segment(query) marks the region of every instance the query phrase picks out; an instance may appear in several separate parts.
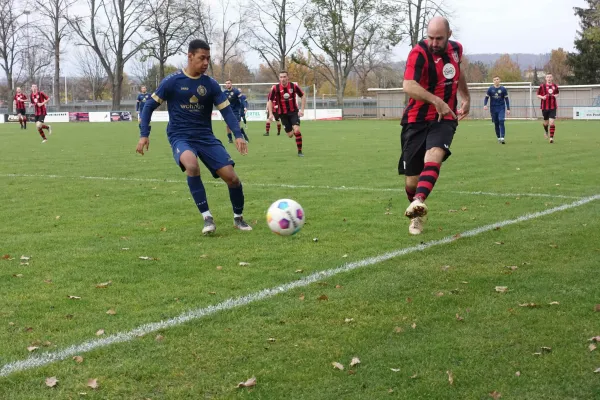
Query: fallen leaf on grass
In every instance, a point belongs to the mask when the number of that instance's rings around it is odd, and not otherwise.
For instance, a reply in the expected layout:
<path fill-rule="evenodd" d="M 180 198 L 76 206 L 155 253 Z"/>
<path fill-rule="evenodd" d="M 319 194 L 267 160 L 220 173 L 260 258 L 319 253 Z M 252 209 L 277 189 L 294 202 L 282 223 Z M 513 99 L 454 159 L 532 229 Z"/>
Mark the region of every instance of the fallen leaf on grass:
<path fill-rule="evenodd" d="M 268 338 L 267 341 L 271 343 L 272 343 L 276 342 L 276 338 Z"/>
<path fill-rule="evenodd" d="M 332 362 L 333 367 L 340 370 L 344 370 L 344 366 L 338 362 Z"/>
<path fill-rule="evenodd" d="M 518 266 L 507 266 L 504 268 L 511 269 L 509 270 L 514 271 L 518 269 Z"/>
<path fill-rule="evenodd" d="M 354 319 L 352 318 L 345 318 L 344 322 L 346 323 L 350 323 L 354 321 Z"/>
<path fill-rule="evenodd" d="M 348 254 L 345 254 L 341 257 L 343 258 L 347 258 L 348 256 Z"/>
<path fill-rule="evenodd" d="M 350 365 L 350 367 L 354 367 L 356 365 L 361 363 L 359 358 L 357 357 L 353 357 L 355 358 L 352 358 Z"/>
<path fill-rule="evenodd" d="M 561 304 L 557 301 L 553 301 L 548 304 L 550 305 L 557 305 Z"/>
<path fill-rule="evenodd" d="M 78 296 L 68 295 L 68 299 L 78 300 L 82 298 Z"/>
<path fill-rule="evenodd" d="M 305 298 L 305 297 L 304 293 L 301 293 L 299 297 L 299 300 L 303 301 Z"/>
<path fill-rule="evenodd" d="M 59 380 L 54 376 L 55 377 L 50 377 L 46 378 L 45 382 L 46 386 L 50 387 L 51 388 L 55 387 L 58 383 Z"/>
<path fill-rule="evenodd" d="M 26 332 L 31 332 L 33 331 L 33 327 L 27 327 L 23 330 Z"/>
<path fill-rule="evenodd" d="M 461 207 L 461 209 L 463 212 L 468 210 L 467 207 Z"/>
<path fill-rule="evenodd" d="M 588 348 L 590 352 L 595 350 L 597 347 L 596 345 L 592 343 L 592 344 L 589 345 Z"/>
<path fill-rule="evenodd" d="M 558 245 L 556 244 L 550 244 L 549 246 L 553 248 L 558 248 Z"/>
<path fill-rule="evenodd" d="M 456 316 L 456 320 L 459 321 L 463 322 L 464 320 L 463 316 L 462 318 L 457 312 Z"/>
<path fill-rule="evenodd" d="M 324 294 L 318 297 L 319 302 L 320 301 L 326 301 L 328 300 L 328 296 Z"/>
<path fill-rule="evenodd" d="M 449 270 L 450 268 L 450 266 L 448 265 L 444 266 L 443 267 L 442 265 L 441 270 L 445 272 Z"/>
<path fill-rule="evenodd" d="M 217 266 L 216 269 L 220 271 L 221 270 L 224 268 L 221 266 Z"/>
<path fill-rule="evenodd" d="M 106 313 L 106 314 L 111 315 L 115 315 L 118 313 L 113 309 L 109 309 Z"/>
<path fill-rule="evenodd" d="M 412 323 L 411 326 L 412 329 L 416 329 L 416 325 L 417 327 L 416 323 Z"/>
<path fill-rule="evenodd" d="M 205 259 L 203 258 L 208 258 L 208 255 L 207 254 L 203 254 L 199 257 L 201 258 Z"/>
<path fill-rule="evenodd" d="M 520 377 L 521 375 L 520 371 L 517 371 L 515 374 L 515 376 Z"/>
<path fill-rule="evenodd" d="M 504 286 L 496 286 L 495 289 L 495 291 L 501 293 L 505 293 L 509 291 L 508 287 Z"/>
<path fill-rule="evenodd" d="M 17 278 L 21 278 L 25 275 L 21 274 L 14 274 L 12 276 Z"/>
<path fill-rule="evenodd" d="M 545 346 L 541 347 L 542 352 L 544 353 L 548 353 L 552 352 L 552 348 L 550 347 Z"/>
<path fill-rule="evenodd" d="M 37 346 L 30 346 L 26 348 L 28 349 L 27 350 L 30 352 L 32 352 L 40 348 Z"/>
<path fill-rule="evenodd" d="M 502 245 L 505 243 L 501 241 L 499 242 L 495 242 L 496 245 Z"/>
<path fill-rule="evenodd" d="M 396 372 L 400 372 L 400 369 L 392 368 L 390 368 L 391 371 Z"/>
<path fill-rule="evenodd" d="M 247 262 L 241 262 L 240 261 L 239 266 L 248 266 L 251 264 Z"/>
<path fill-rule="evenodd" d="M 56 216 L 55 218 L 56 220 L 60 220 L 61 216 Z"/>
<path fill-rule="evenodd" d="M 213 292 L 208 292 L 209 295 L 216 295 L 216 292 L 212 291 Z"/>
<path fill-rule="evenodd" d="M 164 336 L 159 334 L 159 336 L 158 334 L 155 338 L 156 341 L 160 341 L 164 340 Z"/>
<path fill-rule="evenodd" d="M 589 341 L 594 342 L 600 342 L 600 336 L 597 336 L 590 338 Z"/>
<path fill-rule="evenodd" d="M 412 303 L 412 301 L 413 301 L 411 297 L 408 297 L 406 300 L 407 303 Z"/>
<path fill-rule="evenodd" d="M 455 213 L 458 211 L 454 209 L 451 209 L 447 211 L 450 213 Z"/>
<path fill-rule="evenodd" d="M 410 376 L 410 379 L 414 379 L 418 377 L 418 375 L 416 372 L 414 375 Z"/>
<path fill-rule="evenodd" d="M 502 229 L 501 228 L 500 226 L 496 226 L 494 229 L 495 230 L 497 231 Z"/>
<path fill-rule="evenodd" d="M 594 373 L 600 373 L 600 368 L 596 368 L 598 369 L 594 370 Z"/>
<path fill-rule="evenodd" d="M 156 261 L 159 259 L 157 258 L 145 256 L 139 256 L 138 258 L 142 260 Z"/>
<path fill-rule="evenodd" d="M 110 281 L 106 282 L 100 283 L 96 285 L 96 288 L 108 288 L 112 283 L 112 281 Z"/>
<path fill-rule="evenodd" d="M 66 319 L 71 320 L 75 317 L 73 316 L 75 315 L 69 314 L 65 316 Z"/>
<path fill-rule="evenodd" d="M 256 377 L 253 377 L 244 382 L 240 382 L 237 387 L 240 388 L 247 388 L 256 386 L 257 382 Z"/>
<path fill-rule="evenodd" d="M 453 385 L 454 381 L 454 377 L 452 372 L 448 370 L 447 372 L 446 370 L 446 372 L 448 376 L 448 380 L 450 385 Z"/>
<path fill-rule="evenodd" d="M 596 304 L 594 309 L 596 313 L 597 312 L 600 312 L 600 304 Z"/>
<path fill-rule="evenodd" d="M 29 262 L 20 262 L 20 265 L 23 266 L 29 266 Z"/>
<path fill-rule="evenodd" d="M 88 379 L 87 386 L 93 389 L 97 389 L 99 386 L 97 379 Z"/>
<path fill-rule="evenodd" d="M 494 391 L 490 393 L 489 392 L 489 396 L 495 400 L 497 400 L 501 398 L 502 396 L 499 392 L 495 391 Z"/>
<path fill-rule="evenodd" d="M 104 329 L 101 329 L 97 331 L 96 334 L 98 336 L 104 335 L 105 332 Z"/>
<path fill-rule="evenodd" d="M 401 327 L 398 326 L 394 328 L 394 332 L 397 333 L 401 333 L 405 330 Z"/>
<path fill-rule="evenodd" d="M 165 232 L 167 231 L 167 228 L 165 227 L 161 227 L 160 231 Z"/>
<path fill-rule="evenodd" d="M 49 341 L 45 341 L 44 343 L 43 341 L 43 346 L 46 347 L 48 347 L 52 345 L 53 344 Z"/>
<path fill-rule="evenodd" d="M 30 256 L 26 256 L 22 255 L 20 258 L 21 261 L 29 261 L 31 257 Z"/>
<path fill-rule="evenodd" d="M 441 297 L 444 296 L 444 293 L 442 292 L 438 292 L 434 295 L 437 297 Z"/>
<path fill-rule="evenodd" d="M 344 286 L 338 284 L 338 285 L 335 286 L 336 289 L 340 289 Z"/>
<path fill-rule="evenodd" d="M 457 239 L 461 238 L 461 234 L 460 233 L 456 233 L 458 234 L 453 235 L 453 239 Z"/>
<path fill-rule="evenodd" d="M 519 304 L 520 307 L 523 307 L 534 308 L 541 307 L 535 303 L 522 303 L 524 304 Z"/>
<path fill-rule="evenodd" d="M 77 363 L 82 363 L 84 361 L 83 357 L 79 356 L 74 356 L 72 359 Z"/>
<path fill-rule="evenodd" d="M 54 282 L 52 281 L 53 280 L 48 279 L 44 280 L 44 283 L 48 284 L 52 284 Z"/>
<path fill-rule="evenodd" d="M 305 271 L 302 269 L 298 269 L 294 272 L 297 273 L 302 273 Z"/>

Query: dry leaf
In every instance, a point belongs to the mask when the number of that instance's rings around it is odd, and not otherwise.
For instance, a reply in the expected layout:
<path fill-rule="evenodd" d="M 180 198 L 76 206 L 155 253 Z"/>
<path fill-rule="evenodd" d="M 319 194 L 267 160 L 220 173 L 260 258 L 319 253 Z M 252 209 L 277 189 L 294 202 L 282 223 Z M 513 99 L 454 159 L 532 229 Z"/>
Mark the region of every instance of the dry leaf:
<path fill-rule="evenodd" d="M 158 259 L 159 258 L 155 258 L 146 256 L 139 256 L 138 258 L 142 260 L 146 260 L 157 261 Z"/>
<path fill-rule="evenodd" d="M 451 209 L 447 211 L 450 213 L 455 213 L 458 211 L 454 209 Z"/>
<path fill-rule="evenodd" d="M 58 220 L 62 217 L 59 216 L 56 216 L 55 219 Z"/>
<path fill-rule="evenodd" d="M 548 304 L 550 305 L 557 305 L 561 304 L 557 301 L 553 301 Z"/>
<path fill-rule="evenodd" d="M 589 341 L 594 342 L 600 342 L 600 336 L 597 336 L 590 338 Z"/>
<path fill-rule="evenodd" d="M 336 289 L 340 289 L 344 286 L 338 284 L 338 285 L 335 286 Z"/>
<path fill-rule="evenodd" d="M 13 274 L 13 277 L 20 278 L 21 278 L 25 275 L 21 274 Z"/>
<path fill-rule="evenodd" d="M 511 269 L 509 270 L 514 271 L 518 269 L 518 267 L 516 266 L 506 266 L 506 268 Z"/>
<path fill-rule="evenodd" d="M 122 251 L 126 251 L 130 250 L 130 248 L 121 248 Z"/>
<path fill-rule="evenodd" d="M 199 257 L 201 258 L 208 258 L 208 255 L 206 254 L 204 254 Z"/>
<path fill-rule="evenodd" d="M 343 258 L 347 258 L 348 256 L 348 254 L 345 254 L 341 257 Z"/>
<path fill-rule="evenodd" d="M 106 313 L 106 314 L 111 315 L 115 315 L 118 313 L 113 309 L 109 309 Z"/>
<path fill-rule="evenodd" d="M 396 372 L 400 372 L 400 369 L 392 368 L 390 368 L 391 371 Z"/>
<path fill-rule="evenodd" d="M 495 242 L 496 245 L 502 245 L 505 243 L 503 242 L 499 241 L 501 242 Z"/>
<path fill-rule="evenodd" d="M 588 348 L 590 352 L 595 350 L 597 347 L 596 345 L 592 343 L 592 344 L 589 345 Z"/>
<path fill-rule="evenodd" d="M 110 281 L 106 282 L 100 283 L 96 285 L 96 288 L 106 288 L 112 284 L 112 281 Z"/>
<path fill-rule="evenodd" d="M 9 322 L 10 327 L 11 326 L 14 326 L 16 324 L 13 322 Z"/>
<path fill-rule="evenodd" d="M 83 357 L 79 356 L 74 356 L 72 359 L 77 363 L 82 363 L 84 361 Z"/>
<path fill-rule="evenodd" d="M 535 308 L 540 306 L 535 303 L 522 303 L 524 304 L 519 304 L 520 307 L 524 307 Z"/>
<path fill-rule="evenodd" d="M 44 283 L 48 284 L 52 284 L 54 282 L 52 281 L 53 280 L 48 279 L 44 280 Z"/>
<path fill-rule="evenodd" d="M 350 367 L 354 367 L 356 365 L 361 363 L 359 358 L 357 357 L 353 357 L 350 364 Z"/>
<path fill-rule="evenodd" d="M 20 258 L 21 261 L 29 261 L 31 257 L 22 255 Z"/>
<path fill-rule="evenodd" d="M 416 323 L 413 322 L 411 325 L 412 329 L 416 329 L 416 325 L 417 327 Z"/>
<path fill-rule="evenodd" d="M 398 326 L 394 328 L 394 332 L 397 333 L 401 333 L 405 330 L 401 327 Z"/>
<path fill-rule="evenodd" d="M 461 238 L 461 234 L 460 233 L 456 233 L 458 234 L 453 235 L 453 239 L 457 239 Z"/>
<path fill-rule="evenodd" d="M 328 296 L 324 294 L 318 297 L 319 302 L 320 301 L 326 301 L 328 300 Z"/>
<path fill-rule="evenodd" d="M 446 371 L 446 372 L 448 376 L 448 380 L 450 385 L 453 385 L 454 381 L 454 377 L 452 372 L 450 371 Z"/>
<path fill-rule="evenodd" d="M 558 248 L 558 245 L 556 244 L 550 244 L 549 246 L 553 248 Z"/>
<path fill-rule="evenodd" d="M 216 268 L 217 270 L 221 270 L 224 268 L 221 266 L 217 266 Z"/>
<path fill-rule="evenodd" d="M 73 319 L 74 315 L 70 314 L 66 315 L 65 318 L 69 320 Z"/>
<path fill-rule="evenodd" d="M 241 262 L 240 261 L 239 266 L 248 266 L 251 264 L 247 262 Z"/>
<path fill-rule="evenodd" d="M 155 338 L 156 341 L 162 341 L 164 338 L 164 336 L 159 334 L 159 336 L 158 334 Z"/>
<path fill-rule="evenodd" d="M 416 373 L 413 375 L 409 377 L 412 379 L 414 379 L 418 377 L 418 374 Z"/>
<path fill-rule="evenodd" d="M 545 347 L 541 347 L 542 352 L 544 352 L 548 353 L 552 352 L 552 348 L 551 347 L 543 346 Z"/>
<path fill-rule="evenodd" d="M 354 375 L 357 373 L 353 370 L 349 370 L 348 373 L 348 375 Z"/>
<path fill-rule="evenodd" d="M 27 350 L 30 352 L 32 352 L 40 348 L 37 346 L 30 346 L 26 348 L 28 349 Z"/>
<path fill-rule="evenodd" d="M 93 389 L 97 389 L 99 386 L 97 379 L 88 379 L 87 386 Z"/>
<path fill-rule="evenodd" d="M 48 387 L 52 388 L 56 386 L 58 382 L 58 379 L 54 376 L 55 377 L 50 377 L 46 378 L 45 383 Z"/>
<path fill-rule="evenodd" d="M 349 323 L 354 321 L 354 319 L 352 318 L 345 318 L 345 323 Z"/>
<path fill-rule="evenodd" d="M 297 273 L 302 273 L 305 271 L 301 269 L 298 269 L 294 272 Z"/>
<path fill-rule="evenodd" d="M 461 209 L 463 212 L 468 210 L 467 207 L 461 207 Z"/>
<path fill-rule="evenodd" d="M 244 382 L 240 382 L 238 385 L 238 388 L 247 388 L 256 386 L 257 382 L 256 377 L 253 377 Z"/>
<path fill-rule="evenodd" d="M 43 341 L 43 346 L 46 347 L 48 347 L 52 345 L 53 344 L 49 341 L 45 341 L 44 343 Z"/>
<path fill-rule="evenodd" d="M 462 317 L 457 313 L 456 316 L 457 321 L 464 321 L 464 318 Z"/>
<path fill-rule="evenodd" d="M 96 334 L 98 336 L 104 335 L 105 332 L 104 329 L 101 329 L 97 331 Z"/>
<path fill-rule="evenodd" d="M 268 338 L 267 341 L 271 343 L 272 343 L 276 342 L 276 338 Z"/>
<path fill-rule="evenodd" d="M 29 262 L 20 262 L 20 265 L 23 266 L 29 266 Z"/>
<path fill-rule="evenodd" d="M 412 298 L 409 297 L 406 299 L 407 303 L 412 303 L 413 299 L 412 301 Z"/>
<path fill-rule="evenodd" d="M 448 265 L 444 266 L 443 267 L 442 265 L 441 270 L 445 272 L 449 270 L 447 269 L 450 269 L 450 266 Z"/>
<path fill-rule="evenodd" d="M 9 254 L 4 254 L 2 257 L 3 259 L 8 260 L 11 258 Z"/>
<path fill-rule="evenodd" d="M 445 294 L 442 292 L 438 292 L 434 295 L 437 297 L 441 297 Z"/>
<path fill-rule="evenodd" d="M 508 287 L 502 286 L 496 286 L 495 289 L 495 291 L 501 293 L 505 293 L 509 290 Z"/>
<path fill-rule="evenodd" d="M 600 304 L 596 304 L 594 309 L 596 313 L 597 312 L 600 312 Z"/>
<path fill-rule="evenodd" d="M 78 296 L 76 296 L 68 295 L 69 300 L 70 299 L 72 299 L 77 300 L 82 298 Z"/>
<path fill-rule="evenodd" d="M 160 231 L 165 232 L 167 231 L 167 228 L 165 227 L 161 227 Z"/>
<path fill-rule="evenodd" d="M 598 369 L 594 370 L 594 373 L 600 373 L 600 368 L 596 368 Z"/>
<path fill-rule="evenodd" d="M 305 297 L 304 293 L 301 293 L 299 297 L 299 300 L 303 301 L 305 298 Z"/>
<path fill-rule="evenodd" d="M 536 356 L 540 356 L 543 354 L 540 352 L 536 352 L 532 354 Z"/>
<path fill-rule="evenodd" d="M 520 371 L 517 371 L 515 374 L 515 376 L 520 377 L 521 375 Z"/>
<path fill-rule="evenodd" d="M 489 392 L 489 396 L 495 400 L 497 400 L 501 398 L 502 396 L 499 392 L 495 391 L 494 391 L 490 393 Z"/>
<path fill-rule="evenodd" d="M 344 370 L 344 366 L 338 362 L 332 362 L 333 367 L 340 370 Z"/>
<path fill-rule="evenodd" d="M 209 295 L 216 295 L 216 292 L 212 291 L 213 292 L 208 292 Z"/>

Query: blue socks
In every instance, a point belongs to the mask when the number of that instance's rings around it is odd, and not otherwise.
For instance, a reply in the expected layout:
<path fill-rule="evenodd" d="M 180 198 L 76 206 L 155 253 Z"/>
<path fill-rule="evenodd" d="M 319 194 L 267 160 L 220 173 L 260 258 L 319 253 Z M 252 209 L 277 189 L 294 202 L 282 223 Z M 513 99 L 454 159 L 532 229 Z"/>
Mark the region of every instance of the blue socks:
<path fill-rule="evenodd" d="M 201 213 L 209 212 L 209 209 L 206 193 L 204 186 L 199 176 L 192 177 L 188 176 L 187 181 L 190 191 L 196 205 Z M 243 196 L 242 198 L 242 205 L 243 203 Z"/>
<path fill-rule="evenodd" d="M 498 139 L 502 136 L 499 135 L 501 135 L 500 122 L 498 121 L 494 121 L 495 132 Z"/>
<path fill-rule="evenodd" d="M 505 123 L 502 119 L 502 121 L 499 121 L 499 126 L 500 138 L 504 138 L 505 136 Z"/>
<path fill-rule="evenodd" d="M 234 215 L 238 216 L 243 214 L 244 204 L 244 197 L 243 190 L 241 182 L 238 187 L 229 187 L 230 200 L 231 200 Z"/>

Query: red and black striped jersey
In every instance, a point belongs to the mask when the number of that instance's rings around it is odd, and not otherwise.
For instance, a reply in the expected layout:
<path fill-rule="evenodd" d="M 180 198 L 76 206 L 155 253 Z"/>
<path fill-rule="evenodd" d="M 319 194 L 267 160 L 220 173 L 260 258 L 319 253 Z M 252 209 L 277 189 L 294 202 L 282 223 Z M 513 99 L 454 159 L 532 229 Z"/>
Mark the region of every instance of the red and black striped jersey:
<path fill-rule="evenodd" d="M 14 108 L 19 109 L 26 109 L 25 102 L 27 100 L 27 96 L 23 93 L 17 93 L 16 95 L 15 93 L 14 99 L 16 107 Z"/>
<path fill-rule="evenodd" d="M 272 90 L 267 96 L 267 100 L 271 100 L 273 103 L 273 113 L 278 113 L 278 105 L 272 97 Z M 268 108 L 267 106 L 267 110 L 268 112 Z"/>
<path fill-rule="evenodd" d="M 277 84 L 273 86 L 268 98 L 273 102 L 273 109 L 275 110 L 277 104 L 279 114 L 285 114 L 299 111 L 298 105 L 296 99 L 296 95 L 303 98 L 304 93 L 300 87 L 296 83 L 289 82 L 287 86 L 283 86 L 282 84 Z"/>
<path fill-rule="evenodd" d="M 413 47 L 408 56 L 404 79 L 415 81 L 429 92 L 442 99 L 456 114 L 457 104 L 458 82 L 461 74 L 460 65 L 463 53 L 463 46 L 458 42 L 449 40 L 446 52 L 441 55 L 431 53 L 428 48 L 427 40 L 423 40 Z M 430 121 L 438 120 L 438 115 L 434 106 L 426 102 L 411 98 L 403 114 L 402 124 Z M 455 120 L 451 115 L 445 115 L 444 120 Z"/>
<path fill-rule="evenodd" d="M 559 94 L 559 87 L 555 84 L 550 84 L 544 83 L 540 85 L 538 90 L 537 95 L 542 96 L 546 96 L 546 99 L 541 99 L 541 104 L 540 108 L 543 110 L 557 110 L 557 100 L 555 95 Z"/>
<path fill-rule="evenodd" d="M 42 103 L 48 99 L 48 97 L 44 92 L 40 91 L 39 91 L 35 93 L 31 93 L 30 98 L 31 103 L 34 105 L 35 113 L 36 116 L 47 115 L 46 106 L 47 105 L 39 106 L 39 103 Z"/>

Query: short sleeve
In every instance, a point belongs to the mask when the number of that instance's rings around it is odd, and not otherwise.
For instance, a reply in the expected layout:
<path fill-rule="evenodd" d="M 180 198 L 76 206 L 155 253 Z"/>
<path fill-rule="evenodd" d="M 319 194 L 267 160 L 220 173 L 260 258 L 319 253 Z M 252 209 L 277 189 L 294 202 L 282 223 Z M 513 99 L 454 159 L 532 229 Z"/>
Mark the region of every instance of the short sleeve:
<path fill-rule="evenodd" d="M 542 85 L 540 85 L 539 89 L 538 87 L 537 95 L 543 95 L 542 89 Z"/>
<path fill-rule="evenodd" d="M 409 80 L 420 81 L 423 71 L 425 64 L 425 58 L 420 49 L 418 45 L 413 48 L 409 54 L 404 75 L 404 80 Z"/>
<path fill-rule="evenodd" d="M 294 84 L 295 85 L 295 89 L 294 89 L 297 94 L 299 97 L 303 97 L 304 96 L 304 92 L 303 91 L 298 85 Z"/>
<path fill-rule="evenodd" d="M 217 82 L 213 79 L 211 79 L 211 93 L 213 97 L 213 104 L 219 111 L 225 108 L 230 105 L 227 96 L 223 91 Z"/>
<path fill-rule="evenodd" d="M 559 89 L 557 85 L 555 85 L 555 94 L 559 94 Z"/>
<path fill-rule="evenodd" d="M 156 102 L 160 104 L 164 101 L 169 101 L 170 87 L 172 81 L 170 77 L 166 77 L 166 78 L 162 80 L 155 92 L 151 96 Z M 140 100 L 138 96 L 138 101 Z"/>

